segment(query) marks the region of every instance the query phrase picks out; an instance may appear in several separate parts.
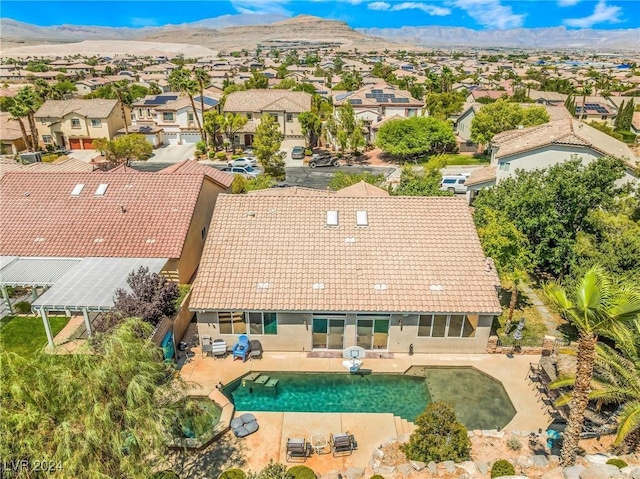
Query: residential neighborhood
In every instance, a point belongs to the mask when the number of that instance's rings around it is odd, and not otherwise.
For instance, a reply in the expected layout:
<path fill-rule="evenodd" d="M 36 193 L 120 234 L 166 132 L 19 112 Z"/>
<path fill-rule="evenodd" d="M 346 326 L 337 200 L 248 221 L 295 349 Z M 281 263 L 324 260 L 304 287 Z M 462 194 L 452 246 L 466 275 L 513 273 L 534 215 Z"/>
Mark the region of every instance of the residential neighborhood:
<path fill-rule="evenodd" d="M 171 1 L 147 11 L 130 26 L 111 2 L 114 24 L 99 19 L 102 5 L 94 4 L 97 26 L 28 23 L 2 17 L 0 67 L 0 477 L 250 479 L 640 479 L 640 50 L 620 43 L 636 30 L 591 29 L 584 19 L 566 19 L 561 27 L 523 28 L 525 17 L 454 4 L 348 2 L 360 20 L 330 12 L 347 10 L 340 2 L 312 2 L 323 17 L 304 11 L 303 2 L 218 2 L 219 18 Z M 433 21 L 452 15 L 484 22 L 483 30 L 407 24 L 409 11 Z M 526 42 L 538 29 L 540 45 L 554 35 L 591 46 L 504 46 L 499 42 Z M 581 2 L 549 2 L 548 9 L 584 9 Z M 488 22 L 496 15 L 506 15 L 499 29 Z M 610 16 L 624 8 L 600 3 Z"/>

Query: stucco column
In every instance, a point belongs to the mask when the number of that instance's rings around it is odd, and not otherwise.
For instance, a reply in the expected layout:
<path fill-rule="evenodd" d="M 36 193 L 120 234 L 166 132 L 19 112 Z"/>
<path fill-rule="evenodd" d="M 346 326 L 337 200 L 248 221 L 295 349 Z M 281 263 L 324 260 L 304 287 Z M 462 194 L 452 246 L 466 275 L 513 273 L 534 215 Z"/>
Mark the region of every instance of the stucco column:
<path fill-rule="evenodd" d="M 32 302 L 36 300 L 38 298 L 37 287 L 38 286 L 33 286 L 32 289 Z"/>
<path fill-rule="evenodd" d="M 91 326 L 89 318 L 88 310 L 85 307 L 82 311 L 84 318 L 85 325 L 87 330 L 88 336 L 91 336 L 92 334 Z"/>
<path fill-rule="evenodd" d="M 8 310 L 11 315 L 14 313 L 12 307 L 8 293 L 6 285 L 3 285 L 1 289 L 2 291 L 2 296 Z"/>
<path fill-rule="evenodd" d="M 54 347 L 53 336 L 50 324 L 48 318 L 47 313 L 44 308 L 40 308 L 40 314 L 44 324 L 45 330 L 47 336 L 48 342 L 49 347 L 53 348 Z"/>

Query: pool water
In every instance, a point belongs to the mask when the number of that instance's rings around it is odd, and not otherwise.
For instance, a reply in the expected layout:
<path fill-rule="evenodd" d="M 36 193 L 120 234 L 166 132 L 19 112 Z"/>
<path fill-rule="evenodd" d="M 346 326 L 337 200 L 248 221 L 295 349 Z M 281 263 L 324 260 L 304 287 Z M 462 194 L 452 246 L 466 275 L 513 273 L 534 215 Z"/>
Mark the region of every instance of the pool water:
<path fill-rule="evenodd" d="M 237 380 L 223 388 L 223 392 L 231 399 L 238 410 L 245 411 L 327 412 L 357 412 L 370 413 L 387 412 L 411 420 L 421 413 L 430 400 L 429 392 L 424 377 L 416 377 L 388 374 L 374 374 L 362 376 L 339 373 L 311 373 L 265 372 L 271 379 L 278 379 L 277 391 L 248 381 L 243 388 L 241 380 Z"/>
<path fill-rule="evenodd" d="M 246 411 L 330 412 L 391 413 L 413 422 L 431 401 L 443 400 L 453 403 L 458 419 L 469 429 L 483 429 L 504 428 L 513 417 L 516 411 L 501 383 L 473 368 L 441 368 L 413 367 L 405 374 L 373 374 L 361 377 L 344 373 L 318 373 L 262 372 L 272 379 L 279 379 L 276 389 L 249 382 L 242 386 L 242 377 L 223 387 L 223 393 L 232 400 L 237 410 Z"/>

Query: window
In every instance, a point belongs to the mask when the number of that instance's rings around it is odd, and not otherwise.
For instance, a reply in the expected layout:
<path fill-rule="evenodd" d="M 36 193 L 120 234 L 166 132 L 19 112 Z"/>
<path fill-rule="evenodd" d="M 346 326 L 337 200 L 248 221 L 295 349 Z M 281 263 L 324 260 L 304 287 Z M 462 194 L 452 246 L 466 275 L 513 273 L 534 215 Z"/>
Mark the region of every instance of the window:
<path fill-rule="evenodd" d="M 243 313 L 241 312 L 218 312 L 219 330 L 220 334 L 246 334 L 247 331 Z"/>
<path fill-rule="evenodd" d="M 99 128 L 102 126 L 101 121 L 100 119 L 91 119 L 91 126 L 95 128 Z"/>
<path fill-rule="evenodd" d="M 251 312 L 246 314 L 249 324 L 249 334 L 266 335 L 273 335 L 277 334 L 277 318 L 276 313 L 270 312 Z"/>
<path fill-rule="evenodd" d="M 272 113 L 270 114 L 277 123 L 278 121 L 278 114 L 276 113 Z"/>
<path fill-rule="evenodd" d="M 48 135 L 43 135 L 43 142 L 46 144 L 51 144 L 52 142 L 52 136 Z"/>
<path fill-rule="evenodd" d="M 194 121 L 194 114 L 192 112 L 188 112 L 187 117 L 189 123 L 193 123 Z"/>
<path fill-rule="evenodd" d="M 147 117 L 151 118 L 152 114 L 151 116 L 151 110 L 149 109 L 146 110 L 147 116 Z"/>
<path fill-rule="evenodd" d="M 417 116 L 417 109 L 407 109 L 407 112 L 406 117 L 408 117 L 408 118 Z"/>
<path fill-rule="evenodd" d="M 205 239 L 207 230 L 207 229 L 206 225 L 201 231 L 201 235 L 202 239 Z"/>
<path fill-rule="evenodd" d="M 141 119 L 144 115 L 143 114 L 143 110 L 141 109 L 139 109 L 138 111 L 138 115 Z"/>
<path fill-rule="evenodd" d="M 80 124 L 80 120 L 76 118 L 72 118 L 74 119 L 71 119 L 71 128 L 75 129 L 79 129 L 81 127 Z"/>
<path fill-rule="evenodd" d="M 131 116 L 132 120 L 135 121 L 136 119 L 136 114 L 133 112 L 132 111 Z"/>
<path fill-rule="evenodd" d="M 454 314 L 450 315 L 442 314 L 425 314 L 419 316 L 418 337 L 459 338 L 471 338 L 475 336 L 475 332 L 478 322 L 478 315 L 466 315 Z"/>
<path fill-rule="evenodd" d="M 174 121 L 174 116 L 173 112 L 163 112 L 163 121 Z"/>
<path fill-rule="evenodd" d="M 608 116 L 606 115 L 604 115 L 602 116 L 601 117 L 602 120 L 607 120 L 608 118 Z"/>
<path fill-rule="evenodd" d="M 510 163 L 508 162 L 501 162 L 499 165 L 499 169 L 502 171 L 509 171 L 510 167 Z"/>
<path fill-rule="evenodd" d="M 46 124 L 46 120 L 45 118 L 41 118 L 40 121 L 42 125 L 45 125 Z"/>
<path fill-rule="evenodd" d="M 286 116 L 286 121 L 289 122 L 293 122 L 293 114 L 291 113 L 287 113 Z"/>
<path fill-rule="evenodd" d="M 252 113 L 247 113 L 246 116 L 248 120 L 252 120 Z"/>

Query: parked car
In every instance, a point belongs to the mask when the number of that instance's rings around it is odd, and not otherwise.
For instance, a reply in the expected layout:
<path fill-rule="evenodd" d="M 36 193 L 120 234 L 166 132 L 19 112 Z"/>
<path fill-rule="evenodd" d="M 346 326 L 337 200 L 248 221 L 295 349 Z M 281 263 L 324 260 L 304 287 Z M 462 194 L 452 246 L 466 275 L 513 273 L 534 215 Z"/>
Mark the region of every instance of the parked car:
<path fill-rule="evenodd" d="M 332 166 L 336 167 L 339 166 L 339 162 L 338 158 L 334 157 L 328 153 L 322 154 L 313 154 L 311 159 L 309 162 L 309 167 L 313 168 L 325 166 Z"/>
<path fill-rule="evenodd" d="M 255 168 L 251 166 L 244 167 L 228 167 L 221 170 L 229 173 L 241 175 L 248 179 L 256 178 L 261 172 Z"/>
<path fill-rule="evenodd" d="M 440 186 L 440 190 L 446 190 L 450 191 L 454 193 L 466 193 L 467 189 L 465 182 L 470 174 L 461 174 L 459 175 L 449 175 L 443 176 Z"/>
<path fill-rule="evenodd" d="M 241 157 L 235 159 L 228 162 L 228 166 L 231 167 L 253 167 L 257 166 L 257 162 L 256 158 L 252 157 Z"/>
<path fill-rule="evenodd" d="M 304 148 L 300 146 L 297 146 L 292 149 L 291 156 L 291 158 L 294 159 L 299 160 L 304 159 L 305 155 Z"/>

